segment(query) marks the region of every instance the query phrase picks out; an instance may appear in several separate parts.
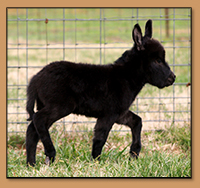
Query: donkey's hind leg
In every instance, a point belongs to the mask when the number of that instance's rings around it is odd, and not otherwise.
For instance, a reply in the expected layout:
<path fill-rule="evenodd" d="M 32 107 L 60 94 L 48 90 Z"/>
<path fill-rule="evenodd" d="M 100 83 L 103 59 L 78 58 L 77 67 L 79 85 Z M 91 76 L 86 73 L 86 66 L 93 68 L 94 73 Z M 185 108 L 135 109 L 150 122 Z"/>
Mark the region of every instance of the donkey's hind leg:
<path fill-rule="evenodd" d="M 35 160 L 36 150 L 37 144 L 39 140 L 39 137 L 34 126 L 33 121 L 32 121 L 28 127 L 27 129 L 26 136 L 26 145 L 27 161 L 27 165 L 29 165 L 34 166 L 35 164 Z"/>
<path fill-rule="evenodd" d="M 29 165 L 34 166 L 36 161 L 35 160 L 36 154 L 36 150 L 37 144 L 39 140 L 39 136 L 35 128 L 33 121 L 32 120 L 27 129 L 26 136 L 26 145 L 27 161 L 27 165 Z M 44 107 L 43 103 L 38 99 L 40 98 L 37 98 L 37 109 L 38 111 L 42 109 Z"/>
<path fill-rule="evenodd" d="M 69 115 L 73 110 L 74 108 L 71 106 L 70 108 L 58 106 L 52 106 L 48 108 L 46 107 L 43 108 L 34 115 L 33 120 L 35 127 L 40 138 L 44 146 L 46 158 L 46 161 L 44 161 L 48 164 L 53 163 L 55 159 L 56 152 L 48 130 L 54 122 L 65 116 Z"/>
<path fill-rule="evenodd" d="M 49 121 L 49 117 L 51 113 L 45 108 L 42 109 L 36 113 L 35 114 L 33 118 L 33 121 L 38 134 L 44 146 L 45 151 L 45 155 L 52 161 L 50 162 L 54 162 L 55 157 L 56 153 L 55 149 L 52 142 L 48 129 L 49 129 L 53 122 L 51 124 Z"/>

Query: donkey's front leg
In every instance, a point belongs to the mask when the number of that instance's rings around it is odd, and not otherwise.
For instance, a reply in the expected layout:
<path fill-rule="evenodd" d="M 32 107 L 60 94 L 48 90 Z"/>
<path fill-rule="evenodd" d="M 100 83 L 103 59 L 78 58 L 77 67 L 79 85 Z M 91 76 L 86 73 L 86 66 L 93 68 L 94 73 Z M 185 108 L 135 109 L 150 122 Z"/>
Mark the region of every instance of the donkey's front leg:
<path fill-rule="evenodd" d="M 121 124 L 127 125 L 127 126 L 131 128 L 132 136 L 132 142 L 130 150 L 131 157 L 138 159 L 139 153 L 141 149 L 141 135 L 142 123 L 142 119 L 138 116 L 132 112 L 130 111 L 129 111 L 123 115 L 118 119 L 116 123 Z"/>
<path fill-rule="evenodd" d="M 92 156 L 95 160 L 96 159 L 100 160 L 100 155 L 103 147 L 107 139 L 109 133 L 113 125 L 117 118 L 114 116 L 110 116 L 112 117 L 106 117 L 97 119 L 97 121 L 94 130 L 94 134 L 92 150 Z"/>

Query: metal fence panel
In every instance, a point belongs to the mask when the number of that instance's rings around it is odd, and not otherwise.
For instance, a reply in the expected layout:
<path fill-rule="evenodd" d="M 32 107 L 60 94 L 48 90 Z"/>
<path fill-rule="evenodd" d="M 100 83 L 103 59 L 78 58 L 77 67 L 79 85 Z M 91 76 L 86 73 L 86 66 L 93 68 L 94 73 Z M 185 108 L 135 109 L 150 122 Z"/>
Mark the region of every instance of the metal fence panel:
<path fill-rule="evenodd" d="M 65 8 L 61 9 L 43 8 L 36 9 L 30 8 L 8 8 L 7 11 L 7 123 L 8 133 L 24 133 L 28 124 L 26 120 L 27 114 L 25 110 L 26 100 L 26 89 L 30 78 L 44 66 L 52 61 L 63 60 L 96 64 L 104 64 L 111 63 L 115 60 L 126 50 L 131 48 L 133 44 L 131 36 L 132 29 L 135 23 L 139 23 L 144 31 L 144 24 L 149 19 L 153 19 L 153 37 L 161 41 L 166 50 L 167 59 L 171 67 L 177 76 L 175 84 L 167 89 L 160 90 L 147 84 L 134 102 L 131 109 L 141 116 L 144 124 L 143 129 L 158 129 L 173 125 L 184 125 L 190 123 L 191 117 L 191 88 L 190 84 L 191 76 L 191 8 L 176 8 L 172 9 L 160 8 L 120 8 L 116 9 L 104 8 L 83 9 Z M 93 127 L 96 119 L 80 116 L 70 115 L 54 123 L 66 131 L 84 131 L 85 126 Z M 124 127 L 115 126 L 114 130 L 123 132 L 129 130 Z"/>

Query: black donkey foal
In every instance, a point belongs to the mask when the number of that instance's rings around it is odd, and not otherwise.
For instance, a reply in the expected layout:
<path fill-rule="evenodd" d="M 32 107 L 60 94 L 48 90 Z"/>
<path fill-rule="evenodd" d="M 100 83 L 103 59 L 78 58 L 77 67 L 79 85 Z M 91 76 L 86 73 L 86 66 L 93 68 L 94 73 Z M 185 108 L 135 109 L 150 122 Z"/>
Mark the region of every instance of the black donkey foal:
<path fill-rule="evenodd" d="M 90 117 L 95 117 L 97 120 L 94 130 L 93 144 L 92 149 L 92 158 L 99 159 L 103 147 L 107 139 L 109 133 L 114 123 L 123 124 L 131 128 L 132 136 L 132 143 L 130 149 L 130 153 L 132 157 L 137 158 L 141 149 L 141 136 L 142 122 L 141 118 L 128 109 L 140 91 L 146 83 L 162 88 L 172 85 L 176 77 L 165 60 L 165 52 L 164 48 L 159 41 L 152 39 L 152 20 L 147 20 L 145 28 L 145 35 L 143 36 L 139 24 L 135 25 L 132 32 L 132 37 L 135 45 L 129 50 L 125 51 L 120 58 L 116 60 L 113 64 L 105 65 L 76 64 L 71 62 L 65 61 L 53 62 L 46 66 L 34 76 L 31 80 L 27 90 L 28 101 L 26 109 L 30 116 L 29 119 L 31 122 L 28 127 L 26 135 L 27 164 L 31 165 L 35 164 L 36 147 L 40 138 L 44 146 L 46 158 L 46 163 L 54 162 L 56 152 L 54 147 L 48 130 L 55 121 L 72 113 L 84 115 Z M 37 112 L 34 112 L 34 107 L 35 101 L 37 104 Z"/>

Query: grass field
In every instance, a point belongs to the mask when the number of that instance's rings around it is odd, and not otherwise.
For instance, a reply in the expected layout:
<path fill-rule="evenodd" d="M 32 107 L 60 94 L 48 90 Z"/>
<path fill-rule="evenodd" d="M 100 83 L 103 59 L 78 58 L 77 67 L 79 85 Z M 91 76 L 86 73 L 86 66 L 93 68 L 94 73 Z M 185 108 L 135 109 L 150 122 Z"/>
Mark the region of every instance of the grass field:
<path fill-rule="evenodd" d="M 122 135 L 119 133 L 111 132 L 107 142 L 103 150 L 100 162 L 92 161 L 91 158 L 92 132 L 86 129 L 86 133 L 72 133 L 56 132 L 52 134 L 53 139 L 57 153 L 56 160 L 50 167 L 45 165 L 44 162 L 45 158 L 42 145 L 40 142 L 37 150 L 37 162 L 36 167 L 26 167 L 25 144 L 24 138 L 19 136 L 17 137 L 12 137 L 8 142 L 7 177 L 191 177 L 191 167 L 190 126 L 186 125 L 183 127 L 173 127 L 169 128 L 164 131 L 150 131 L 142 133 L 142 139 L 143 147 L 140 156 L 138 160 L 129 159 L 129 149 L 131 142 L 131 136 L 129 133 Z"/>
<path fill-rule="evenodd" d="M 41 68 L 24 68 L 28 61 L 28 66 L 43 66 L 50 62 L 64 59 L 71 61 L 98 64 L 104 64 L 111 63 L 115 60 L 127 49 L 131 48 L 133 44 L 131 34 L 132 29 L 136 21 L 125 20 L 130 18 L 137 18 L 137 13 L 139 16 L 139 22 L 144 34 L 144 28 L 146 20 L 150 18 L 155 19 L 160 18 L 164 18 L 164 9 L 103 9 L 100 14 L 100 9 L 65 9 L 64 14 L 62 9 L 28 9 L 28 13 L 25 9 L 8 9 L 8 19 L 12 20 L 7 23 L 7 40 L 8 44 L 7 57 L 7 66 L 20 66 L 23 68 L 7 68 L 7 98 L 12 100 L 7 101 L 8 122 L 12 123 L 7 126 L 8 133 L 7 158 L 7 176 L 10 177 L 191 177 L 190 134 L 190 97 L 190 87 L 185 86 L 191 79 L 190 22 L 182 20 L 169 21 L 169 30 L 170 36 L 166 38 L 165 27 L 165 21 L 161 21 L 157 20 L 153 21 L 153 36 L 161 41 L 166 49 L 166 58 L 177 77 L 175 82 L 177 85 L 160 90 L 149 85 L 145 86 L 134 103 L 131 109 L 139 114 L 144 121 L 143 125 L 142 142 L 143 146 L 139 160 L 128 160 L 129 156 L 129 149 L 131 142 L 131 137 L 129 132 L 112 132 L 109 137 L 102 154 L 102 159 L 100 163 L 90 160 L 91 147 L 92 141 L 92 129 L 94 123 L 87 125 L 86 121 L 95 121 L 92 119 L 87 119 L 81 116 L 71 116 L 66 118 L 67 121 L 82 121 L 81 125 L 73 126 L 62 121 L 54 124 L 62 126 L 52 126 L 51 133 L 57 151 L 57 155 L 55 163 L 49 167 L 44 165 L 44 154 L 42 144 L 38 144 L 37 160 L 37 164 L 35 168 L 30 167 L 26 168 L 25 156 L 25 132 L 27 125 L 26 121 L 27 115 L 25 111 L 26 97 L 26 89 L 27 81 Z M 189 18 L 190 9 L 169 9 L 169 19 Z M 72 130 L 87 129 L 82 133 L 66 132 L 68 125 Z M 63 15 L 67 19 L 71 19 L 74 21 L 54 21 L 50 19 L 62 19 Z M 32 19 L 42 19 L 42 21 L 35 20 L 26 22 L 25 18 Z M 26 50 L 26 44 L 28 41 L 28 47 L 33 48 Z M 47 17 L 49 21 L 47 25 L 44 21 Z M 150 131 L 157 128 L 163 131 Z M 158 120 L 169 120 L 169 122 L 161 122 Z M 16 132 L 16 131 L 24 132 L 20 134 L 10 132 Z M 173 122 L 173 120 L 183 120 L 180 122 Z M 105 19 L 100 22 L 100 16 Z M 159 99 L 153 99 L 150 97 L 159 97 Z M 63 45 L 68 48 L 63 50 Z M 24 122 L 20 124 L 12 122 Z M 103 48 L 99 49 L 100 43 Z M 115 20 L 119 18 L 124 20 Z M 17 21 L 12 19 L 20 19 Z"/>

